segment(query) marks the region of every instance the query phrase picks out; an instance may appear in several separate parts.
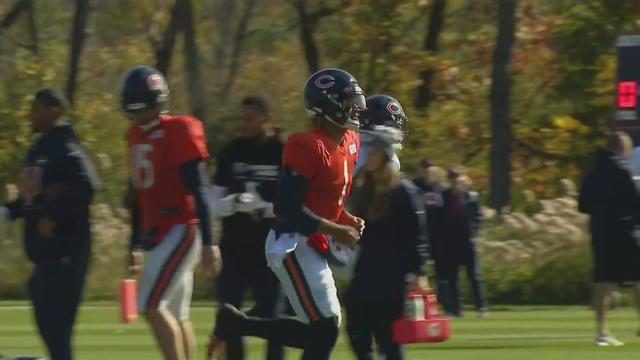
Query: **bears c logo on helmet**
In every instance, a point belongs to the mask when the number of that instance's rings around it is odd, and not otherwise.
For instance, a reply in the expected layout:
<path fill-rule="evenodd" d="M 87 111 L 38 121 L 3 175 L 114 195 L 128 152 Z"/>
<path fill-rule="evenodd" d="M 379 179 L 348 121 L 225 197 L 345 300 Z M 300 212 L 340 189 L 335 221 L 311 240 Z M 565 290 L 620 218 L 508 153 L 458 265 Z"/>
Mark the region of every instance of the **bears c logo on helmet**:
<path fill-rule="evenodd" d="M 326 89 L 332 87 L 335 83 L 335 79 L 333 76 L 329 75 L 320 75 L 314 82 L 314 83 L 318 88 L 322 89 Z"/>
<path fill-rule="evenodd" d="M 389 112 L 390 113 L 394 115 L 399 115 L 402 113 L 402 109 L 400 105 L 396 102 L 389 102 L 386 107 Z"/>

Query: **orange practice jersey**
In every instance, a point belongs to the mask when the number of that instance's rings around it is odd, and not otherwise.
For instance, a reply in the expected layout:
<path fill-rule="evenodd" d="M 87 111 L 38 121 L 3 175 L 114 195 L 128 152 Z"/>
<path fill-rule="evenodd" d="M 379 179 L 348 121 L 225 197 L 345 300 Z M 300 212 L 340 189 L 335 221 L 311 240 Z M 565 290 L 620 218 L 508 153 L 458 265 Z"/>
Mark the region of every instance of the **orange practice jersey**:
<path fill-rule="evenodd" d="M 174 224 L 189 224 L 198 223 L 194 197 L 183 183 L 179 169 L 180 165 L 197 158 L 204 160 L 209 157 L 202 122 L 192 117 L 184 116 L 162 116 L 158 125 L 146 131 L 135 125 L 130 128 L 127 134 L 130 158 L 130 175 L 140 214 L 140 226 L 143 231 L 152 236 L 151 241 L 156 244 Z"/>
<path fill-rule="evenodd" d="M 304 206 L 316 215 L 333 222 L 337 221 L 343 211 L 345 201 L 349 194 L 352 183 L 352 177 L 360 146 L 358 133 L 351 130 L 346 131 L 340 144 L 337 144 L 325 134 L 324 130 L 313 128 L 308 131 L 292 134 L 285 145 L 283 157 L 283 165 L 291 169 L 306 178 L 309 183 L 309 189 L 305 197 Z"/>

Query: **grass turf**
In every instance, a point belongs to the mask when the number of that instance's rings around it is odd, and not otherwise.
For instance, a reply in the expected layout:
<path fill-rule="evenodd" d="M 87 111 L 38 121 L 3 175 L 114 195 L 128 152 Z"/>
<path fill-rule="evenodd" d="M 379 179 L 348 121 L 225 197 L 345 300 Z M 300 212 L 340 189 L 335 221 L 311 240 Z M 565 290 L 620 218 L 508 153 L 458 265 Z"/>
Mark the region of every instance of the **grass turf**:
<path fill-rule="evenodd" d="M 631 309 L 621 309 L 611 312 L 609 318 L 612 332 L 627 344 L 623 347 L 611 348 L 599 348 L 593 345 L 593 324 L 591 312 L 583 307 L 505 307 L 494 311 L 489 318 L 479 319 L 471 312 L 466 318 L 453 320 L 453 336 L 448 342 L 437 344 L 421 344 L 407 346 L 406 359 L 504 360 L 551 359 L 609 360 L 637 358 L 640 351 L 640 338 L 635 336 L 638 324 L 637 318 Z M 117 323 L 117 307 L 101 304 L 82 308 L 76 328 L 75 345 L 75 358 L 79 360 L 108 359 L 161 359 L 157 351 L 146 325 L 140 321 L 133 325 L 122 325 Z M 30 308 L 24 303 L 0 303 L 0 354 L 15 356 L 20 354 L 43 355 L 43 350 L 31 320 Z M 203 359 L 207 335 L 211 329 L 212 309 L 205 307 L 193 307 L 192 317 L 198 336 L 199 359 Z M 337 346 L 331 359 L 353 359 L 343 330 Z M 248 359 L 264 359 L 262 341 L 248 338 Z M 298 359 L 300 352 L 294 349 L 287 349 L 287 359 Z"/>

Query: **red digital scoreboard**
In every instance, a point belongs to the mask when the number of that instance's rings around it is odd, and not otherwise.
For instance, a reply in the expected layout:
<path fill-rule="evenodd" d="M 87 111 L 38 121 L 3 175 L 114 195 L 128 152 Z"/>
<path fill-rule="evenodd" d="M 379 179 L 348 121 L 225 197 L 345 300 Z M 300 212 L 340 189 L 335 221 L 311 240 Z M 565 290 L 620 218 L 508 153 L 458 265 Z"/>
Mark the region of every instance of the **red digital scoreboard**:
<path fill-rule="evenodd" d="M 638 87 L 640 84 L 640 34 L 625 34 L 618 37 L 616 45 L 617 49 L 617 66 L 615 107 L 614 122 L 614 127 L 623 130 L 640 130 L 640 108 L 638 102 Z"/>

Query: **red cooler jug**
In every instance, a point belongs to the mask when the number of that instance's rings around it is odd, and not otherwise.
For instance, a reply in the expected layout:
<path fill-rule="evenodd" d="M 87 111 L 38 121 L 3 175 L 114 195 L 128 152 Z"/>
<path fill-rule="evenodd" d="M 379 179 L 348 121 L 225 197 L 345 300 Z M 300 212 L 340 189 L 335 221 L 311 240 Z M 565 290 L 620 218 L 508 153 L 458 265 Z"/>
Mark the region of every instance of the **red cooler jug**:
<path fill-rule="evenodd" d="M 393 326 L 393 340 L 402 344 L 440 342 L 444 341 L 450 337 L 451 330 L 450 325 L 450 321 L 440 313 L 436 297 L 430 288 L 425 291 L 421 292 L 415 290 L 408 292 L 405 301 L 405 309 L 404 318 L 394 321 Z"/>

